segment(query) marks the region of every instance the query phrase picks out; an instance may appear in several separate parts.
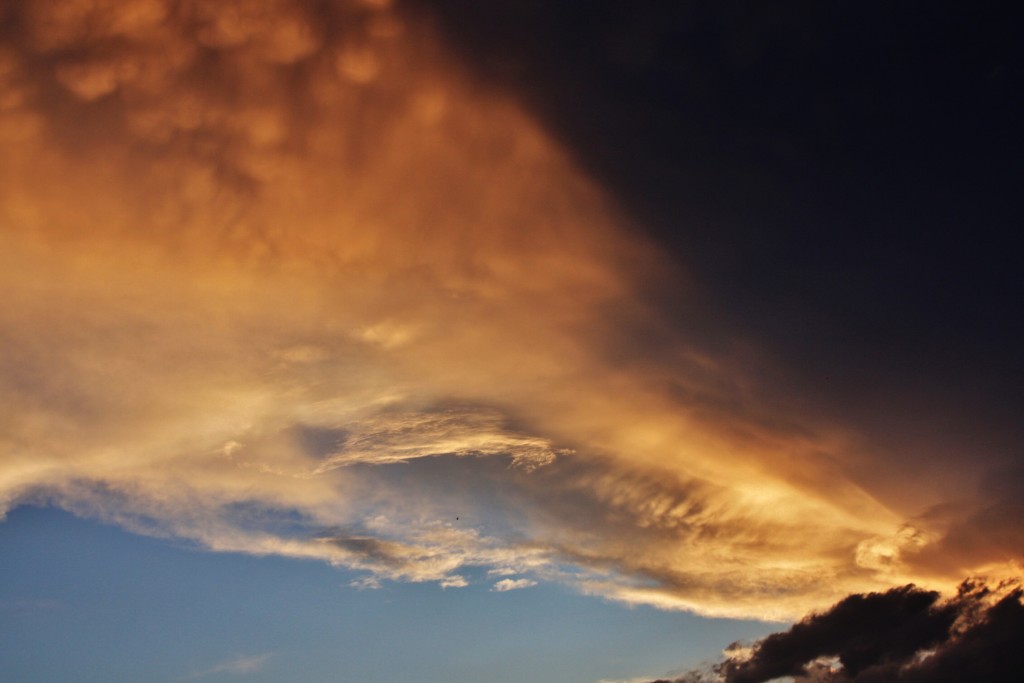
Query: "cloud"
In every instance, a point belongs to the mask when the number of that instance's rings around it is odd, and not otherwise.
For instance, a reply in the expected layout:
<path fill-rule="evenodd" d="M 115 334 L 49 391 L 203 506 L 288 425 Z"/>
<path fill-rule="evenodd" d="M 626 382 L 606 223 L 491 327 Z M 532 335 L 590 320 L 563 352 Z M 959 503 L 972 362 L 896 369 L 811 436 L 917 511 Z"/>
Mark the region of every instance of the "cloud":
<path fill-rule="evenodd" d="M 378 578 L 374 576 L 367 576 L 354 580 L 349 583 L 349 586 L 362 590 L 378 590 L 382 588 L 382 584 Z"/>
<path fill-rule="evenodd" d="M 203 678 L 220 673 L 226 673 L 234 675 L 242 675 L 260 672 L 272 654 L 266 653 L 258 655 L 234 657 L 219 663 L 211 667 L 191 674 L 181 680 L 193 680 Z"/>
<path fill-rule="evenodd" d="M 316 473 L 357 463 L 388 464 L 404 462 L 416 458 L 445 455 L 485 457 L 490 456 L 507 456 L 513 464 L 531 471 L 554 461 L 559 453 L 547 439 L 511 433 L 505 429 L 501 413 L 477 407 L 454 406 L 431 411 L 403 412 L 393 411 L 383 412 L 368 419 L 345 424 L 344 443 L 336 444 L 335 452 L 327 453 L 323 463 L 317 468 Z M 570 452 L 563 448 L 562 455 Z"/>
<path fill-rule="evenodd" d="M 633 229 L 629 219 L 513 97 L 480 83 L 451 55 L 420 15 L 383 3 L 38 0 L 9 6 L 0 51 L 0 285 L 7 294 L 0 303 L 0 512 L 30 502 L 50 503 L 142 533 L 190 540 L 209 550 L 315 559 L 367 573 L 369 579 L 465 584 L 468 567 L 508 570 L 614 599 L 715 615 L 789 619 L 848 594 L 915 580 L 934 588 L 952 587 L 977 555 L 993 574 L 1013 571 L 1019 540 L 984 492 L 966 491 L 949 514 L 926 514 L 953 502 L 947 492 L 925 486 L 910 492 L 923 506 L 907 511 L 883 504 L 863 472 L 894 454 L 867 452 L 860 436 L 770 386 L 771 363 L 754 345 L 719 330 L 697 303 L 697 288 Z"/>
<path fill-rule="evenodd" d="M 520 579 L 503 579 L 498 581 L 493 585 L 492 590 L 496 592 L 504 592 L 532 587 L 537 585 L 537 582 L 529 579 L 522 578 Z"/>
<path fill-rule="evenodd" d="M 943 601 L 938 594 L 909 585 L 880 593 L 851 595 L 824 612 L 809 615 L 786 632 L 770 635 L 748 648 L 731 649 L 723 663 L 707 669 L 689 672 L 676 682 L 715 681 L 726 683 L 757 683 L 791 677 L 798 681 L 841 683 L 935 683 L 943 681 L 983 680 L 988 681 L 1017 680 L 1024 671 L 1024 665 L 1012 647 L 1024 633 L 1024 608 L 1020 583 L 1006 582 L 990 587 L 979 581 L 964 582 L 956 595 Z"/>

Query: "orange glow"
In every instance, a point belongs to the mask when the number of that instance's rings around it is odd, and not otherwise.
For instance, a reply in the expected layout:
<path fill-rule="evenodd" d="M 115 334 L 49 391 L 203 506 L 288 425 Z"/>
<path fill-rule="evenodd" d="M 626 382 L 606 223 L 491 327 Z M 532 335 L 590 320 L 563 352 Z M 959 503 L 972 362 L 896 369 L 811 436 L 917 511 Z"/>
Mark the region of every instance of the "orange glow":
<path fill-rule="evenodd" d="M 14 8 L 24 36 L 0 48 L 0 283 L 0 327 L 5 351 L 0 376 L 0 510 L 39 497 L 143 532 L 191 537 L 216 550 L 309 557 L 364 569 L 382 578 L 465 583 L 458 569 L 473 564 L 520 570 L 619 600 L 733 616 L 790 617 L 849 593 L 922 577 L 906 559 L 931 537 L 901 532 L 904 520 L 845 478 L 839 466 L 849 443 L 838 429 L 809 423 L 787 432 L 744 407 L 710 414 L 702 403 L 743 393 L 744 379 L 726 357 L 709 359 L 648 312 L 638 292 L 645 278 L 670 271 L 609 200 L 515 101 L 471 81 L 423 24 L 382 2 L 340 3 L 324 18 L 304 2 L 39 1 Z M 434 489 L 400 489 L 379 472 L 394 464 L 429 458 L 449 459 L 469 473 L 479 460 L 508 459 L 504 475 L 521 508 L 506 528 L 453 529 Z M 678 361 L 616 364 L 607 348 L 613 310 L 630 310 L 645 328 L 617 330 L 643 350 L 643 329 L 657 329 L 676 341 Z M 242 502 L 299 512 L 313 529 L 364 527 L 360 540 L 286 536 L 240 524 L 228 511 Z M 925 577 L 933 585 L 953 585 L 961 577 L 953 572 Z M 582 580 L 557 569 L 567 561 L 583 568 Z"/>

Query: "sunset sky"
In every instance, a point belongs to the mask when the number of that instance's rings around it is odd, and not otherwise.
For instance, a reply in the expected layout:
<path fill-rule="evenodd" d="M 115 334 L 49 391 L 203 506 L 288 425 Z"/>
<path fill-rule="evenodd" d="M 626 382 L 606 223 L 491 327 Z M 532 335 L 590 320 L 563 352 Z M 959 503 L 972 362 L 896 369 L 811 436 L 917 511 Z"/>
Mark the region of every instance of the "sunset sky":
<path fill-rule="evenodd" d="M 937 661 L 960 661 L 957 646 L 1017 619 L 1024 546 L 1022 285 L 1014 232 L 1020 225 L 1022 45 L 999 3 L 708 2 L 471 2 L 467 0 L 0 0 L 0 568 L 0 667 L 19 681 L 555 681 L 575 683 L 670 680 L 817 611 L 817 616 L 717 672 L 724 680 L 757 682 L 793 672 L 770 658 L 806 633 L 861 612 L 921 616 L 954 641 L 908 639 L 906 657 L 927 649 Z M 840 645 L 815 646 L 797 664 L 837 656 L 851 682 L 860 674 Z M 960 589 L 973 576 L 999 589 Z"/>

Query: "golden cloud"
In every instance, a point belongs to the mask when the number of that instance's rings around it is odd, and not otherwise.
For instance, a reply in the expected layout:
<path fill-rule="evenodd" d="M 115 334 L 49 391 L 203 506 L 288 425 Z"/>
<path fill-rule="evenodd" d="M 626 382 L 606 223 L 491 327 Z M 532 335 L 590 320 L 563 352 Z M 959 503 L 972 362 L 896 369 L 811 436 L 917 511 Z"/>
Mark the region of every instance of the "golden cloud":
<path fill-rule="evenodd" d="M 471 565 L 566 582 L 607 597 L 705 613 L 784 618 L 850 593 L 919 577 L 901 554 L 917 552 L 929 537 L 901 532 L 903 521 L 842 474 L 847 438 L 834 428 L 798 420 L 789 428 L 760 405 L 730 354 L 709 352 L 663 321 L 640 293 L 651 278 L 670 278 L 671 269 L 549 135 L 512 98 L 476 82 L 446 53 L 423 18 L 381 2 L 346 3 L 59 0 L 6 7 L 9 29 L 0 45 L 0 278 L 5 296 L 0 303 L 0 506 L 41 499 L 139 531 L 194 539 L 210 549 L 319 559 L 368 572 L 367 586 L 382 578 L 464 585 L 460 570 Z M 667 338 L 668 352 L 645 353 L 646 334 Z M 958 577 L 935 574 L 930 582 L 951 585 Z M 454 521 L 452 500 L 467 511 Z M 500 586 L 533 585 L 524 577 Z"/>

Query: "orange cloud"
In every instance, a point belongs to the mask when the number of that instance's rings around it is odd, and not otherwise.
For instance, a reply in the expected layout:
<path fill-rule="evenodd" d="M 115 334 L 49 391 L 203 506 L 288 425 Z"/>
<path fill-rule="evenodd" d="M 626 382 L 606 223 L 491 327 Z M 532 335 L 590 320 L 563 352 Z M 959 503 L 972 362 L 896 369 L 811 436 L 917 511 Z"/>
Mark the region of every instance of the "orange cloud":
<path fill-rule="evenodd" d="M 195 2 L 61 0 L 23 3 L 6 11 L 17 29 L 0 48 L 0 224 L 0 318 L 5 354 L 0 363 L 0 505 L 42 499 L 146 533 L 189 537 L 212 549 L 319 559 L 367 572 L 366 586 L 384 578 L 464 585 L 461 569 L 476 565 L 535 577 L 498 582 L 519 588 L 536 579 L 565 581 L 606 597 L 704 613 L 785 618 L 850 592 L 917 578 L 909 557 L 931 542 L 843 475 L 848 438 L 834 428 L 797 419 L 789 426 L 761 403 L 733 354 L 709 352 L 663 321 L 640 293 L 648 282 L 672 271 L 566 154 L 513 100 L 472 80 L 444 51 L 422 20 L 381 3 Z M 658 354 L 645 350 L 651 333 L 660 338 Z M 931 582 L 951 585 L 957 577 L 937 573 Z"/>

